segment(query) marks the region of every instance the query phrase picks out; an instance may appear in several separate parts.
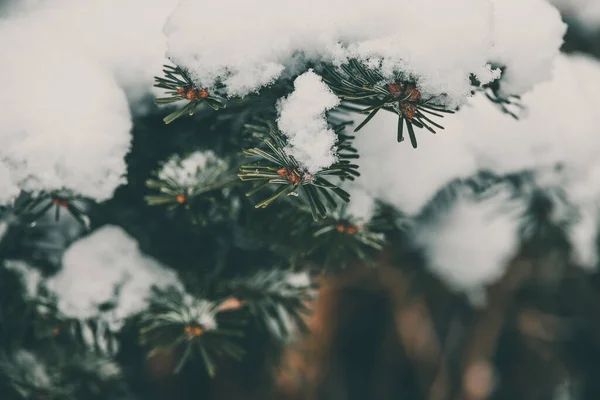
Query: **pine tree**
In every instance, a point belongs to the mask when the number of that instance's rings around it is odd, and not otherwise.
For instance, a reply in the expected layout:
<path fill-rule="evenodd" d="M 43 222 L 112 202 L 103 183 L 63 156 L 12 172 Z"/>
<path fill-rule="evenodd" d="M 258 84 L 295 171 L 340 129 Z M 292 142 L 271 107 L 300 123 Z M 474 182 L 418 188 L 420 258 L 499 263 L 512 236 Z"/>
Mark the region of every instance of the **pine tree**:
<path fill-rule="evenodd" d="M 0 399 L 389 399 L 595 399 L 600 391 L 594 375 L 600 358 L 597 285 L 598 151 L 596 136 L 600 64 L 589 30 L 573 28 L 560 54 L 565 27 L 556 8 L 544 0 L 389 0 L 352 4 L 338 0 L 298 2 L 243 2 L 107 0 L 50 0 L 0 6 L 0 45 L 7 50 L 2 55 L 0 140 Z M 574 50 L 589 52 L 589 56 L 569 54 Z"/>

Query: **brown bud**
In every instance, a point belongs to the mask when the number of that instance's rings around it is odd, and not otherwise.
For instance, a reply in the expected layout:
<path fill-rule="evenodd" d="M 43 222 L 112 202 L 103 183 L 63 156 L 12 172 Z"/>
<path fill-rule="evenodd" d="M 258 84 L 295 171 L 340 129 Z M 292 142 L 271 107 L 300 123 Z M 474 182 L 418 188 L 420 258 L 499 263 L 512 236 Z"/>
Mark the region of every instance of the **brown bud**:
<path fill-rule="evenodd" d="M 352 235 L 356 234 L 359 230 L 359 227 L 356 226 L 352 224 L 348 224 L 342 223 L 341 222 L 336 224 L 336 230 L 341 233 L 346 233 L 344 234 Z"/>
<path fill-rule="evenodd" d="M 66 208 L 68 205 L 69 204 L 67 199 L 62 198 L 55 196 L 51 198 L 51 200 L 54 205 L 59 206 Z"/>
<path fill-rule="evenodd" d="M 389 84 L 388 85 L 388 89 L 392 95 L 392 96 L 396 97 L 396 98 L 401 96 L 404 90 L 404 84 L 402 83 L 391 83 Z"/>
<path fill-rule="evenodd" d="M 200 89 L 198 92 L 199 97 L 200 97 L 204 99 L 208 97 L 209 95 L 209 93 L 207 89 Z"/>
<path fill-rule="evenodd" d="M 417 102 L 421 100 L 421 92 L 413 85 L 408 85 L 405 92 L 407 99 L 407 101 L 413 102 Z"/>
<path fill-rule="evenodd" d="M 220 312 L 221 311 L 235 310 L 240 308 L 243 306 L 244 302 L 236 298 L 229 298 L 220 304 L 218 308 Z"/>
<path fill-rule="evenodd" d="M 189 337 L 196 337 L 200 336 L 204 333 L 204 329 L 202 326 L 196 325 L 189 325 L 185 326 L 184 331 Z"/>
<path fill-rule="evenodd" d="M 403 115 L 407 120 L 412 121 L 417 111 L 417 106 L 414 104 L 407 103 L 403 103 L 402 105 L 401 103 L 401 110 Z"/>
<path fill-rule="evenodd" d="M 353 235 L 358 232 L 358 227 L 357 227 L 354 225 L 349 225 L 347 226 L 346 227 L 346 233 L 350 235 Z"/>
<path fill-rule="evenodd" d="M 288 179 L 289 175 L 289 172 L 287 168 L 282 168 L 277 171 L 278 175 L 282 177 L 283 178 Z"/>
<path fill-rule="evenodd" d="M 286 179 L 292 183 L 297 185 L 302 183 L 302 179 L 301 177 L 296 171 L 290 170 L 287 168 L 282 168 L 277 171 L 277 172 L 279 176 Z"/>
<path fill-rule="evenodd" d="M 192 329 L 192 334 L 197 337 L 198 336 L 202 335 L 203 331 L 204 332 L 203 328 L 197 326 Z"/>
<path fill-rule="evenodd" d="M 198 90 L 194 88 L 189 88 L 191 89 L 188 89 L 185 95 L 188 100 L 193 101 L 197 100 L 199 95 Z"/>

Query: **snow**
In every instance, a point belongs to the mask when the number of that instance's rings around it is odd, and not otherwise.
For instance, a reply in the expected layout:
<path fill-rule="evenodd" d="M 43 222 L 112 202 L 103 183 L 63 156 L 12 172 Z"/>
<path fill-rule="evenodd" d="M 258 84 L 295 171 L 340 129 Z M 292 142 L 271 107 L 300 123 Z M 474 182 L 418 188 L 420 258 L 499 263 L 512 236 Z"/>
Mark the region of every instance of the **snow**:
<path fill-rule="evenodd" d="M 350 216 L 358 222 L 369 222 L 373 216 L 375 209 L 375 205 L 374 196 L 361 188 L 360 186 L 354 185 L 349 188 L 344 187 L 350 195 L 350 201 L 344 210 L 346 214 Z"/>
<path fill-rule="evenodd" d="M 430 220 L 418 225 L 414 239 L 417 245 L 423 248 L 430 269 L 456 290 L 470 292 L 479 290 L 482 286 L 490 284 L 503 275 L 507 263 L 514 254 L 518 245 L 518 234 L 519 222 L 518 213 L 503 210 L 508 202 L 508 192 L 502 191 L 489 199 L 481 201 L 474 201 L 467 196 L 460 194 L 447 211 L 438 213 Z"/>
<path fill-rule="evenodd" d="M 100 201 L 110 198 L 115 188 L 124 182 L 125 165 L 123 159 L 129 148 L 131 123 L 130 108 L 138 112 L 137 102 L 150 93 L 153 75 L 159 74 L 167 54 L 175 62 L 190 69 L 195 79 L 210 87 L 222 80 L 229 95 L 243 95 L 253 92 L 281 77 L 289 77 L 304 72 L 309 61 L 339 63 L 354 57 L 378 69 L 390 80 L 400 74 L 417 80 L 422 94 L 440 96 L 449 107 L 461 104 L 470 93 L 469 75 L 474 72 L 485 83 L 494 77 L 487 64 L 493 58 L 516 66 L 505 75 L 507 88 L 526 88 L 544 77 L 543 68 L 553 56 L 559 43 L 561 26 L 546 4 L 532 0 L 526 10 L 536 15 L 535 51 L 522 51 L 534 45 L 515 46 L 514 38 L 531 37 L 531 27 L 520 24 L 518 30 L 500 14 L 495 17 L 492 0 L 422 0 L 417 8 L 407 0 L 379 0 L 374 4 L 361 3 L 349 9 L 343 0 L 296 2 L 255 1 L 211 2 L 201 0 L 160 0 L 149 2 L 145 0 L 29 0 L 6 4 L 0 24 L 0 44 L 4 50 L 0 58 L 4 68 L 0 83 L 3 112 L 0 118 L 0 204 L 10 203 L 21 189 L 33 191 L 67 189 Z M 324 109 L 334 107 L 331 93 L 309 84 L 309 74 L 297 83 L 314 96 L 312 105 L 297 92 L 288 99 L 290 110 L 281 115 L 281 125 L 290 124 L 288 134 L 299 141 L 291 148 L 312 172 L 335 159 L 330 145 L 331 134 L 323 135 L 309 148 L 310 133 L 325 131 L 320 116 Z M 313 116 L 304 136 L 298 124 L 303 111 Z M 220 19 L 209 16 L 227 15 L 226 30 Z M 517 65 L 531 66 L 525 75 Z M 509 38 L 503 41 L 497 35 Z"/>
<path fill-rule="evenodd" d="M 327 123 L 325 112 L 337 106 L 341 101 L 331 91 L 319 75 L 310 70 L 294 80 L 294 92 L 286 98 L 281 100 L 278 105 L 279 117 L 277 121 L 279 129 L 288 138 L 288 146 L 284 149 L 286 153 L 294 157 L 304 169 L 313 174 L 330 166 L 337 161 L 335 150 L 335 145 L 337 141 L 337 136 Z"/>
<path fill-rule="evenodd" d="M 493 50 L 494 43 L 511 43 L 495 36 L 509 32 L 510 36 L 531 34 L 532 25 L 519 24 L 515 32 L 513 21 L 494 14 L 494 0 L 420 0 L 418 6 L 410 0 L 382 0 L 355 3 L 350 8 L 345 0 L 308 0 L 301 2 L 283 2 L 271 0 L 216 2 L 200 0 L 182 0 L 165 26 L 168 42 L 168 55 L 175 63 L 188 69 L 200 87 L 212 87 L 222 82 L 228 95 L 244 96 L 285 77 L 298 73 L 310 62 L 324 61 L 338 64 L 350 58 L 358 59 L 377 69 L 389 80 L 401 75 L 418 81 L 419 89 L 426 96 L 439 96 L 450 108 L 461 104 L 471 92 L 469 74 L 475 74 L 483 84 L 495 78 L 487 65 L 492 54 L 510 61 L 523 54 L 512 54 L 510 49 L 499 47 Z M 542 79 L 544 74 L 538 75 L 551 54 L 557 50 L 562 34 L 562 23 L 542 0 L 532 1 L 526 10 L 536 14 L 535 30 L 540 25 L 540 35 L 548 35 L 531 47 L 523 63 L 535 62 L 530 74 L 522 74 L 517 78 L 526 80 L 518 83 L 527 88 Z M 210 16 L 226 15 L 226 30 L 221 19 Z M 539 50 L 540 59 L 534 59 Z"/>
<path fill-rule="evenodd" d="M 535 84 L 551 78 L 553 60 L 559 55 L 559 49 L 563 42 L 562 38 L 566 31 L 566 25 L 561 22 L 560 13 L 545 0 L 492 0 L 494 11 L 494 43 L 490 60 L 495 65 L 507 67 L 502 76 L 500 83 L 500 92 L 505 96 L 525 93 L 531 90 Z"/>
<path fill-rule="evenodd" d="M 156 261 L 140 252 L 137 242 L 120 227 L 108 225 L 95 231 L 90 235 L 79 240 L 67 249 L 63 257 L 63 268 L 55 275 L 46 281 L 48 289 L 58 297 L 58 309 L 68 317 L 83 319 L 100 316 L 99 306 L 104 303 L 114 302 L 115 306 L 108 317 L 115 326 L 119 326 L 124 319 L 143 310 L 146 306 L 152 287 L 164 288 L 173 287 L 181 289 L 182 285 L 175 272 L 167 269 Z"/>
<path fill-rule="evenodd" d="M 600 84 L 600 62 L 581 55 L 559 57 L 554 66 L 554 79 L 541 84 L 522 98 L 527 111 L 522 120 L 516 120 L 502 112 L 482 95 L 475 96 L 456 114 L 441 120 L 446 129 L 435 135 L 423 130 L 418 130 L 419 149 L 415 150 L 402 144 L 390 144 L 395 134 L 397 117 L 389 112 L 375 118 L 358 133 L 355 144 L 361 156 L 358 162 L 362 176 L 357 181 L 365 190 L 411 214 L 417 213 L 438 189 L 455 178 L 472 176 L 477 170 L 485 169 L 500 174 L 550 167 L 560 163 L 572 170 L 571 179 L 581 179 L 584 183 L 576 185 L 569 191 L 583 201 L 593 201 L 600 196 L 600 186 L 586 184 L 600 180 L 600 136 L 596 133 L 600 118 L 595 111 L 600 107 L 600 98 L 593 89 Z"/>
<path fill-rule="evenodd" d="M 172 180 L 183 186 L 190 187 L 199 184 L 200 172 L 209 164 L 215 164 L 217 167 L 225 165 L 223 160 L 218 159 L 213 151 L 196 151 L 183 158 L 175 155 L 164 164 L 158 174 L 159 179 L 164 180 Z"/>
<path fill-rule="evenodd" d="M 472 154 L 457 137 L 457 133 L 442 131 L 436 135 L 422 129 L 416 132 L 419 145 L 417 150 L 396 141 L 396 132 L 399 116 L 389 112 L 381 112 L 356 134 L 354 144 L 360 155 L 360 159 L 356 160 L 361 174 L 355 184 L 376 198 L 394 205 L 408 214 L 416 214 L 431 197 L 444 185 L 456 177 L 468 177 L 477 171 L 477 165 Z M 450 124 L 458 125 L 458 118 L 452 116 L 443 120 L 448 129 Z M 360 115 L 353 119 L 360 122 Z"/>
<path fill-rule="evenodd" d="M 3 69 L 0 79 L 0 160 L 0 204 L 10 203 L 21 190 L 34 191 L 67 189 L 99 201 L 111 198 L 115 188 L 125 182 L 126 167 L 123 158 L 129 150 L 131 122 L 129 99 L 134 110 L 138 109 L 137 102 L 150 93 L 153 76 L 159 73 L 165 58 L 166 40 L 162 32 L 163 23 L 175 4 L 174 0 L 147 1 L 135 0 L 57 0 L 29 1 L 18 4 L 14 2 L 8 4 L 0 20 L 0 45 L 3 49 L 0 59 Z"/>
<path fill-rule="evenodd" d="M 114 76 L 121 87 L 126 88 L 128 94 L 137 98 L 150 90 L 153 84 L 153 77 L 160 73 L 162 65 L 165 61 L 166 41 L 162 29 L 169 14 L 177 4 L 177 0 L 88 0 L 84 2 L 77 0 L 28 0 L 25 4 L 24 11 L 15 15 L 7 24 L 14 25 L 14 29 L 28 41 L 38 38 L 46 43 L 54 43 L 62 49 L 68 48 L 78 55 L 87 59 Z"/>
<path fill-rule="evenodd" d="M 480 170 L 488 170 L 501 175 L 526 170 L 538 171 L 538 184 L 549 188 L 560 187 L 566 191 L 569 200 L 578 210 L 580 218 L 568 231 L 575 250 L 574 261 L 585 267 L 595 267 L 597 262 L 597 251 L 595 243 L 600 199 L 600 117 L 596 111 L 600 108 L 600 97 L 594 89 L 600 85 L 600 61 L 581 55 L 559 57 L 554 63 L 552 80 L 538 85 L 522 98 L 527 111 L 519 122 L 502 112 L 481 95 L 476 96 L 456 114 L 442 120 L 446 129 L 434 135 L 422 130 L 418 131 L 419 150 L 391 142 L 395 134 L 397 117 L 389 113 L 377 116 L 357 134 L 356 145 L 361 155 L 359 161 L 361 176 L 356 182 L 362 189 L 376 198 L 389 202 L 408 214 L 417 215 L 439 189 L 455 179 L 468 177 Z M 511 248 L 514 239 L 508 233 L 512 228 L 511 216 L 499 216 L 484 223 L 486 206 L 461 204 L 446 218 L 421 228 L 432 236 L 431 249 L 425 249 L 435 271 L 454 287 L 483 285 L 498 275 L 497 264 Z M 486 266 L 477 254 L 483 248 L 495 262 Z"/>
<path fill-rule="evenodd" d="M 215 303 L 204 299 L 198 299 L 186 293 L 183 298 L 184 305 L 187 307 L 188 313 L 188 318 L 192 318 L 193 322 L 203 327 L 207 330 L 212 330 L 217 329 L 218 326 L 216 318 L 216 314 L 217 308 Z"/>
<path fill-rule="evenodd" d="M 303 288 L 307 288 L 311 286 L 311 279 L 309 274 L 305 272 L 289 272 L 286 278 L 287 284 L 294 288 L 298 288 L 299 289 Z"/>
<path fill-rule="evenodd" d="M 0 162 L 4 176 L 8 169 L 9 183 L 5 190 L 14 196 L 19 189 L 35 192 L 67 188 L 75 190 L 79 194 L 102 201 L 111 197 L 115 188 L 126 181 L 122 175 L 127 171 L 123 157 L 129 151 L 131 122 L 126 98 L 110 75 L 87 60 L 60 48 L 51 48 L 40 39 L 37 44 L 20 37 L 7 37 L 5 32 L 0 28 L 0 44 L 7 49 L 0 58 L 4 68 L 0 78 L 0 106 L 3 111 L 0 115 Z M 43 60 L 44 74 L 39 73 L 39 59 Z M 94 101 L 84 101 L 88 96 Z"/>

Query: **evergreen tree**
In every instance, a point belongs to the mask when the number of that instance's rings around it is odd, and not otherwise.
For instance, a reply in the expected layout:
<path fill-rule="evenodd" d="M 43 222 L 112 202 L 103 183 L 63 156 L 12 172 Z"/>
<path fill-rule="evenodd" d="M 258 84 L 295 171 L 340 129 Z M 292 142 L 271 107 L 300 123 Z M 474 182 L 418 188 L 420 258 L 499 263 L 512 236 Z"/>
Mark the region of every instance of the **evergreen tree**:
<path fill-rule="evenodd" d="M 600 392 L 595 376 L 600 355 L 599 294 L 596 280 L 600 153 L 597 137 L 600 71 L 593 20 L 586 13 L 565 15 L 572 28 L 567 32 L 558 10 L 546 0 L 380 0 L 353 4 L 339 0 L 297 2 L 177 0 L 42 0 L 7 3 L 0 7 L 0 44 L 2 48 L 0 147 L 0 399 L 389 399 L 597 399 Z M 563 1 L 554 1 L 561 11 L 573 10 Z"/>

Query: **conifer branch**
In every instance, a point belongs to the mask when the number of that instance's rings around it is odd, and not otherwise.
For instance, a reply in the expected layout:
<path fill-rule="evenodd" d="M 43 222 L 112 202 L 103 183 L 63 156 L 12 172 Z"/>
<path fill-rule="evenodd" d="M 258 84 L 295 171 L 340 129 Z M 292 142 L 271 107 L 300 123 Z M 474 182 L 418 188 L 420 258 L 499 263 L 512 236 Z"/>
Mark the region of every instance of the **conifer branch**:
<path fill-rule="evenodd" d="M 327 65 L 323 66 L 323 78 L 335 94 L 345 101 L 367 107 L 359 110 L 368 116 L 355 128 L 355 132 L 363 128 L 381 110 L 387 110 L 399 116 L 397 138 L 398 142 L 404 141 L 404 127 L 406 126 L 412 146 L 417 148 L 417 142 L 414 128 L 424 128 L 435 134 L 436 129 L 445 129 L 431 118 L 435 117 L 442 118 L 442 113 L 453 113 L 434 97 L 424 99 L 417 83 L 405 77 L 401 76 L 391 82 L 376 71 L 369 68 L 357 60 L 350 60 L 347 64 L 343 64 L 338 68 Z"/>
<path fill-rule="evenodd" d="M 347 146 L 342 143 L 344 153 L 338 155 L 340 159 L 337 163 L 314 174 L 308 172 L 291 156 L 285 152 L 286 142 L 274 124 L 268 123 L 269 138 L 263 139 L 264 147 L 256 147 L 244 151 L 245 155 L 260 160 L 255 164 L 242 166 L 238 175 L 242 181 L 255 181 L 260 182 L 259 186 L 248 193 L 249 196 L 269 184 L 281 185 L 269 198 L 258 203 L 255 208 L 264 208 L 283 195 L 289 196 L 298 195 L 300 191 L 308 203 L 315 221 L 326 216 L 327 208 L 336 208 L 338 204 L 330 192 L 334 194 L 345 202 L 349 202 L 349 194 L 338 186 L 327 179 L 335 177 L 339 179 L 352 179 L 360 174 L 356 171 L 358 166 L 345 159 L 346 155 L 354 157 L 351 146 Z"/>

